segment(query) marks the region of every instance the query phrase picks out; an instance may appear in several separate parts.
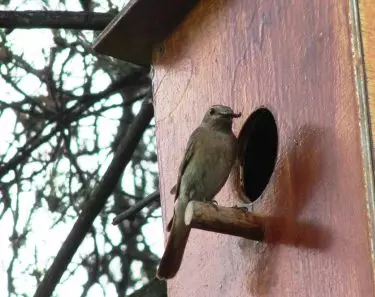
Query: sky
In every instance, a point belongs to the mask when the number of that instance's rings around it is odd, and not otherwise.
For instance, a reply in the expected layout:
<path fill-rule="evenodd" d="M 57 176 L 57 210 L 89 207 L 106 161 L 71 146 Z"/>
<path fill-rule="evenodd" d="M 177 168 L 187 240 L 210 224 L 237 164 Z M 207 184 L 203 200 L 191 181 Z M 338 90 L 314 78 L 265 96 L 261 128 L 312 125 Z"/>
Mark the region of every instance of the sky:
<path fill-rule="evenodd" d="M 55 216 L 44 208 L 40 208 L 28 227 L 34 231 L 29 235 L 26 247 L 20 249 L 20 263 L 16 263 L 15 270 L 17 274 L 16 284 L 20 293 L 24 292 L 27 296 L 32 296 L 35 291 L 35 283 L 34 279 L 20 269 L 34 264 L 34 251 L 38 248 L 38 265 L 40 269 L 48 268 L 54 255 L 58 251 L 74 223 L 75 219 L 67 218 L 66 222 L 51 228 Z M 42 69 L 46 62 L 43 52 L 54 44 L 52 34 L 47 30 L 41 29 L 39 30 L 14 30 L 7 38 L 13 45 L 12 50 L 17 53 L 22 53 L 24 58 L 37 68 Z M 12 231 L 13 219 L 9 211 L 0 222 L 0 296 L 8 296 L 7 281 L 7 268 L 12 255 L 9 238 Z M 160 256 L 163 250 L 163 239 L 161 219 L 155 219 L 144 227 L 143 231 L 153 251 Z M 80 295 L 80 284 L 85 283 L 86 273 L 82 267 L 64 284 L 58 286 L 54 296 L 65 296 L 74 297 Z M 0 134 L 0 151 L 8 148 L 13 138 L 12 134 L 16 119 L 15 114 L 8 109 L 0 118 L 0 126 L 2 130 Z M 116 131 L 119 114 L 120 110 L 112 110 L 99 124 L 99 129 L 106 132 L 100 134 L 100 144 L 107 145 L 113 140 L 113 134 L 106 131 Z M 30 184 L 30 191 L 23 192 L 22 203 L 19 226 L 23 227 L 27 222 L 28 214 L 35 200 L 35 188 Z M 0 5 L 0 10 L 42 10 L 43 6 L 41 1 L 12 0 L 10 4 L 6 7 Z M 28 93 L 39 94 L 46 94 L 46 91 L 35 77 L 31 75 L 24 77 L 20 82 L 19 86 Z M 83 62 L 78 60 L 72 61 L 70 66 L 74 74 L 65 82 L 73 87 L 81 85 L 83 77 L 79 70 L 83 68 Z M 0 78 L 0 92 L 1 100 L 8 102 L 23 100 L 21 96 L 17 93 Z M 98 92 L 106 88 L 110 82 L 110 78 L 105 73 L 98 73 L 95 78 L 93 92 Z M 102 156 L 96 156 L 96 160 L 89 160 L 88 165 L 98 162 L 103 165 L 102 170 L 106 169 L 111 159 L 104 153 Z M 84 254 L 92 245 L 92 239 L 86 238 L 77 254 Z M 117 226 L 112 228 L 108 228 L 109 236 L 115 241 L 121 239 Z M 66 10 L 81 10 L 77 4 L 78 0 L 66 0 Z M 104 296 L 100 286 L 94 286 L 89 292 L 88 296 Z M 50 0 L 51 7 L 56 10 L 63 9 L 58 0 Z M 106 296 L 116 296 L 114 287 L 108 286 L 106 290 Z M 87 141 L 90 141 L 90 119 L 87 119 Z M 128 168 L 125 173 L 132 181 L 131 173 Z M 117 95 L 110 97 L 114 101 L 121 100 Z M 99 249 L 106 250 L 104 243 L 99 244 Z M 105 11 L 105 2 L 102 7 L 96 11 Z M 118 0 L 119 5 L 123 6 L 125 0 Z M 133 267 L 135 271 L 140 270 L 136 263 Z M 73 262 L 80 259 L 75 255 Z M 127 189 L 131 193 L 135 189 Z M 134 109 L 140 109 L 138 104 Z"/>

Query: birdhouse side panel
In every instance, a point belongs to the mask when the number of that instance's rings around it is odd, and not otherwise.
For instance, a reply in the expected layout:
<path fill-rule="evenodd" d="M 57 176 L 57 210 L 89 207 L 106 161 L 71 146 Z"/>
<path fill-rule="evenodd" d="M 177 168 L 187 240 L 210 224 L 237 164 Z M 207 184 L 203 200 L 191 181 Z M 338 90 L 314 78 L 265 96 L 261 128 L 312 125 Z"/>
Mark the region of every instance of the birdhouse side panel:
<path fill-rule="evenodd" d="M 228 105 L 244 116 L 234 121 L 234 133 L 238 135 L 248 116 L 259 107 L 267 107 L 274 115 L 278 131 L 278 151 L 276 167 L 262 196 L 254 202 L 253 212 L 268 217 L 267 243 L 259 243 L 242 238 L 192 229 L 179 273 L 168 282 L 169 297 L 250 296 L 325 296 L 329 297 L 344 296 L 361 297 L 374 295 L 373 277 L 359 121 L 358 108 L 353 69 L 348 2 L 329 0 L 298 1 L 294 0 L 247 0 L 220 1 L 208 0 L 201 2 L 154 56 L 154 93 L 163 218 L 165 227 L 173 212 L 173 196 L 169 192 L 177 180 L 178 169 L 190 134 L 200 123 L 208 107 L 214 104 Z M 230 206 L 241 203 L 230 180 L 215 198 L 220 205 Z"/>

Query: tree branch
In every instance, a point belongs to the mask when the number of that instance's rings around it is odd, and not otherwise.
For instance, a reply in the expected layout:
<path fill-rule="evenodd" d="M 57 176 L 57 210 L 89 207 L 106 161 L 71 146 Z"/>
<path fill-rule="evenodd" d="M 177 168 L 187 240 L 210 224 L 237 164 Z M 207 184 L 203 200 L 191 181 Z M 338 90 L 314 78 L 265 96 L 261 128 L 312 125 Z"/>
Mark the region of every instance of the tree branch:
<path fill-rule="evenodd" d="M 115 225 L 119 224 L 121 222 L 126 219 L 130 219 L 131 218 L 145 207 L 147 206 L 154 201 L 156 201 L 160 199 L 160 193 L 159 191 L 155 191 L 155 192 L 149 195 L 145 198 L 128 209 L 121 213 L 113 219 L 112 224 Z"/>
<path fill-rule="evenodd" d="M 31 154 L 34 150 L 51 139 L 55 135 L 58 130 L 58 127 L 54 127 L 47 135 L 41 136 L 46 127 L 44 127 L 29 139 L 22 149 L 18 150 L 20 151 L 6 163 L 0 163 L 0 178 L 7 174 L 11 169 L 15 169 L 18 165 L 24 162 Z"/>
<path fill-rule="evenodd" d="M 114 156 L 112 161 L 99 184 L 92 194 L 92 199 L 87 204 L 79 216 L 70 233 L 60 249 L 51 266 L 46 273 L 43 280 L 36 291 L 34 297 L 47 297 L 51 295 L 75 253 L 86 235 L 89 231 L 95 219 L 104 206 L 120 178 L 125 168 L 129 162 L 143 134 L 154 115 L 154 111 L 152 103 L 148 101 L 144 101 L 140 111 L 127 131 L 125 136 L 120 143 Z"/>
<path fill-rule="evenodd" d="M 10 28 L 8 29 L 19 28 L 27 29 L 34 28 L 70 29 L 85 30 L 103 30 L 116 15 L 116 12 L 102 13 L 62 11 L 0 11 L 0 28 Z"/>
<path fill-rule="evenodd" d="M 155 279 L 149 283 L 145 285 L 140 289 L 136 291 L 130 295 L 127 296 L 129 297 L 167 297 L 167 286 L 165 281 L 162 281 Z"/>
<path fill-rule="evenodd" d="M 143 67 L 115 81 L 109 85 L 107 89 L 98 93 L 80 96 L 75 97 L 80 102 L 64 112 L 64 122 L 66 126 L 79 119 L 81 114 L 97 101 L 114 93 L 119 91 L 123 88 L 130 87 L 137 83 L 137 80 L 141 80 L 144 84 L 149 78 L 147 77 L 143 79 L 142 76 L 146 76 L 149 70 L 148 67 Z M 6 174 L 28 158 L 34 150 L 41 146 L 44 143 L 50 140 L 59 130 L 58 126 L 53 128 L 51 132 L 46 135 L 41 136 L 46 126 L 36 133 L 36 135 L 29 139 L 25 146 L 13 157 L 6 163 L 0 163 L 0 179 Z M 58 121 L 61 116 L 60 113 L 50 120 Z M 133 98 L 128 100 L 131 102 Z"/>

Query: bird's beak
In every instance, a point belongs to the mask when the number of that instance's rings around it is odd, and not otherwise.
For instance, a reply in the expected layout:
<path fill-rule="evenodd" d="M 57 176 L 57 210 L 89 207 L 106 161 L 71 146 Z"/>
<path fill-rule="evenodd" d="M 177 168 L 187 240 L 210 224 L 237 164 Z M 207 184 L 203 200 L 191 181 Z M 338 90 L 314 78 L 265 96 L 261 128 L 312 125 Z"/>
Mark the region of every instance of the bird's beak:
<path fill-rule="evenodd" d="M 240 113 L 232 113 L 231 117 L 233 118 L 237 118 L 241 117 L 242 113 L 241 115 L 241 111 Z"/>
<path fill-rule="evenodd" d="M 231 112 L 233 113 L 226 113 L 223 115 L 229 118 L 237 118 L 241 117 L 241 113 L 237 113 Z"/>
<path fill-rule="evenodd" d="M 241 115 L 241 113 L 227 112 L 223 112 L 220 114 L 224 117 L 231 118 L 239 118 Z"/>

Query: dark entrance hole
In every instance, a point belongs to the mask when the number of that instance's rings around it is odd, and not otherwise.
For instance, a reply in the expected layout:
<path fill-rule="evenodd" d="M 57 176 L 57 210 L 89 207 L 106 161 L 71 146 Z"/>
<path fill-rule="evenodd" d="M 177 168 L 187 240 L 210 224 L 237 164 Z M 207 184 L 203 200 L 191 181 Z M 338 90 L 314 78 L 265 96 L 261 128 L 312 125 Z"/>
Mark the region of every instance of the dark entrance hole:
<path fill-rule="evenodd" d="M 271 177 L 275 167 L 277 157 L 278 141 L 278 134 L 275 120 L 271 112 L 265 108 L 259 108 L 251 114 L 245 123 L 239 135 L 239 145 L 240 173 L 241 187 L 245 194 L 252 202 L 259 198 L 266 187 Z"/>

